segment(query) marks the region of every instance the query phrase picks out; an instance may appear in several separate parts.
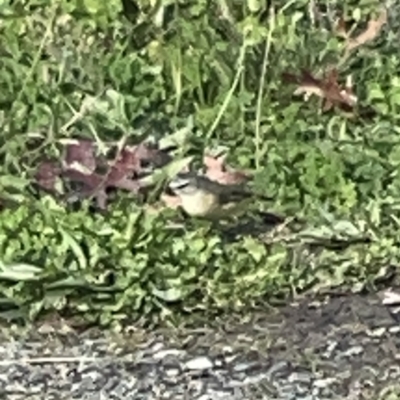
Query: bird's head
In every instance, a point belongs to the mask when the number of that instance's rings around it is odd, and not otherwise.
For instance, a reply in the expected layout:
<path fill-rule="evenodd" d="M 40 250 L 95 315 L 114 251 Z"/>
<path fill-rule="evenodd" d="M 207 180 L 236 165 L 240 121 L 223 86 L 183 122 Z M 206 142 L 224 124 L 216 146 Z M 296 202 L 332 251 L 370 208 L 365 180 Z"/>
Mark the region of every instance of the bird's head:
<path fill-rule="evenodd" d="M 195 175 L 188 173 L 179 174 L 170 182 L 169 187 L 175 194 L 180 195 L 190 195 L 195 193 L 199 189 L 197 179 Z"/>

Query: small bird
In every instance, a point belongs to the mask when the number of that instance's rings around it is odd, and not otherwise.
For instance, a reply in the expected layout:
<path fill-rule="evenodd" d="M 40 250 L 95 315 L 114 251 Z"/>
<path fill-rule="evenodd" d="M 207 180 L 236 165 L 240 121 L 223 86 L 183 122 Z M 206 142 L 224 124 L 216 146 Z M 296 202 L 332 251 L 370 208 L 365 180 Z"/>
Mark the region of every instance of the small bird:
<path fill-rule="evenodd" d="M 236 215 L 247 211 L 247 201 L 257 198 L 264 200 L 272 200 L 270 198 L 252 193 L 245 184 L 233 184 L 227 185 L 216 182 L 203 175 L 199 175 L 192 172 L 178 174 L 169 184 L 169 188 L 180 198 L 181 206 L 186 213 L 191 216 L 205 218 L 214 220 L 229 216 Z"/>

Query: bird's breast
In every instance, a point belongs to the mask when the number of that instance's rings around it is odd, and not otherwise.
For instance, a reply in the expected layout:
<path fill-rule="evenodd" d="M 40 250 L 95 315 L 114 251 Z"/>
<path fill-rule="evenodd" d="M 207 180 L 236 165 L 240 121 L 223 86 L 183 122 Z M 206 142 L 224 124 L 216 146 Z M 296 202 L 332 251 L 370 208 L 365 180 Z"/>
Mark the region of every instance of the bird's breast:
<path fill-rule="evenodd" d="M 181 196 L 182 207 L 189 215 L 201 217 L 206 217 L 211 215 L 218 211 L 219 207 L 219 203 L 218 198 L 216 195 L 199 191 L 199 192 L 189 196 Z"/>

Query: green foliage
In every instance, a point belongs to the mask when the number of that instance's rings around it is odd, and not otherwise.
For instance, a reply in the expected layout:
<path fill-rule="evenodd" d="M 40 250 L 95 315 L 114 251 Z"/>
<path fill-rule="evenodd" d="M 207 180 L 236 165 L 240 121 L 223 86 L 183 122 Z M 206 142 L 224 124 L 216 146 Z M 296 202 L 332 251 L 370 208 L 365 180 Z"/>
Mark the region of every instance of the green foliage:
<path fill-rule="evenodd" d="M 398 263 L 400 174 L 400 145 L 398 125 L 400 94 L 397 24 L 391 21 L 376 41 L 357 50 L 340 68 L 340 75 L 352 75 L 360 102 L 374 107 L 378 114 L 373 120 L 350 118 L 333 111 L 321 113 L 316 100 L 293 99 L 293 87 L 281 82 L 282 71 L 322 70 L 331 64 L 341 63 L 340 42 L 327 27 L 313 25 L 307 1 L 287 2 L 273 13 L 263 9 L 263 2 L 249 1 L 240 4 L 226 0 L 213 6 L 206 2 L 63 1 L 51 4 L 47 1 L 21 0 L 9 5 L 1 3 L 2 56 L 0 63 L 0 159 L 0 283 L 0 317 L 30 319 L 55 310 L 105 324 L 134 319 L 159 322 L 178 315 L 240 311 L 277 296 L 288 296 L 299 291 L 343 285 L 350 290 L 372 286 L 384 267 Z M 244 235 L 231 242 L 221 230 L 193 220 L 183 229 L 171 229 L 168 223 L 178 215 L 168 210 L 153 215 L 136 200 L 122 196 L 104 214 L 90 212 L 87 203 L 79 211 L 67 209 L 47 195 L 34 196 L 29 186 L 39 159 L 47 155 L 59 157 L 59 141 L 72 137 L 85 137 L 99 142 L 130 138 L 134 143 L 150 133 L 158 139 L 185 126 L 191 117 L 196 127 L 187 150 L 200 159 L 204 147 L 223 144 L 231 149 L 229 163 L 256 170 L 256 185 L 266 194 L 275 196 L 274 211 L 304 219 L 307 223 L 296 231 L 279 233 L 272 238 Z M 362 25 L 381 2 L 345 2 L 342 9 Z M 327 245 L 332 239 L 346 243 L 338 249 Z M 372 243 L 361 243 L 368 236 Z M 31 145 L 40 141 L 40 148 Z"/>

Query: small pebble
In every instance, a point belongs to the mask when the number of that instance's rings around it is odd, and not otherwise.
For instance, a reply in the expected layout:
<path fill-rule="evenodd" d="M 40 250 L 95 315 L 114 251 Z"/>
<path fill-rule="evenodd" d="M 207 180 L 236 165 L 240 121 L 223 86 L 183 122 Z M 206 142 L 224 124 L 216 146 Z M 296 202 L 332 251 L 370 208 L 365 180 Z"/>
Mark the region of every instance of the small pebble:
<path fill-rule="evenodd" d="M 198 357 L 190 360 L 185 363 L 185 367 L 189 370 L 204 370 L 209 369 L 213 367 L 213 364 L 211 360 L 207 357 L 203 356 L 204 357 Z"/>

